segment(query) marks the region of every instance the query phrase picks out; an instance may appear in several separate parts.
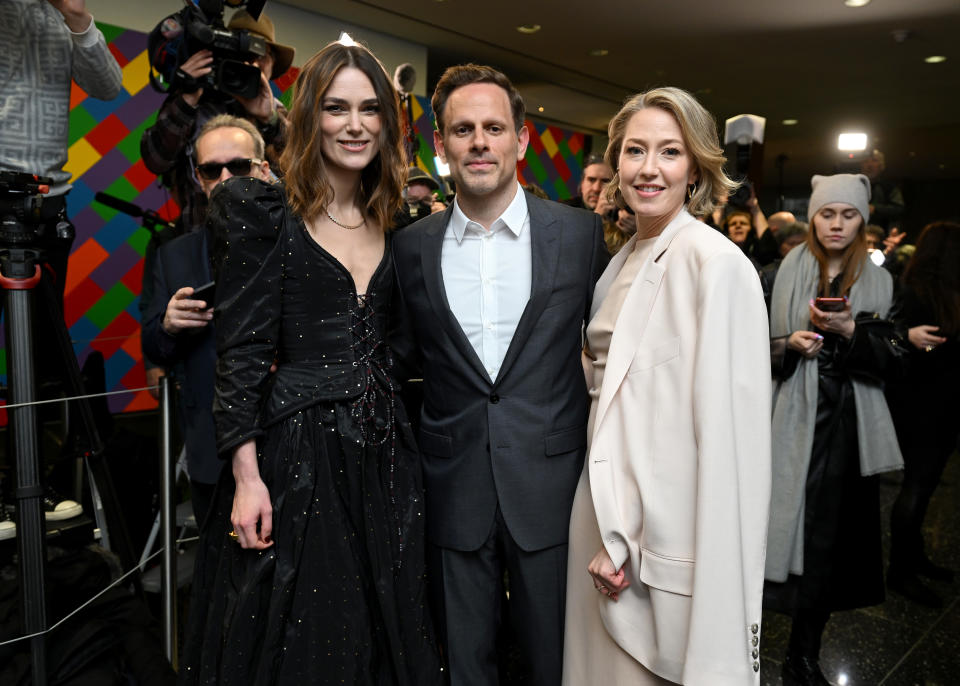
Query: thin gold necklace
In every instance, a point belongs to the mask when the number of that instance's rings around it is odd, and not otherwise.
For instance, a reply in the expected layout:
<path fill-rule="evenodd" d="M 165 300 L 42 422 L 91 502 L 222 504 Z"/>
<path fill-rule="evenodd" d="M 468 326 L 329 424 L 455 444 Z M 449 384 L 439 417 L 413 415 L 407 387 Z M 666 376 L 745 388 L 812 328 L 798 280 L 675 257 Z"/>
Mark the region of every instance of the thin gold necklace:
<path fill-rule="evenodd" d="M 333 217 L 328 208 L 326 208 L 325 211 L 328 218 L 334 223 L 344 229 L 350 230 L 354 230 L 359 228 L 365 224 L 365 218 L 361 220 L 361 222 L 353 226 L 347 225 L 339 221 Z"/>

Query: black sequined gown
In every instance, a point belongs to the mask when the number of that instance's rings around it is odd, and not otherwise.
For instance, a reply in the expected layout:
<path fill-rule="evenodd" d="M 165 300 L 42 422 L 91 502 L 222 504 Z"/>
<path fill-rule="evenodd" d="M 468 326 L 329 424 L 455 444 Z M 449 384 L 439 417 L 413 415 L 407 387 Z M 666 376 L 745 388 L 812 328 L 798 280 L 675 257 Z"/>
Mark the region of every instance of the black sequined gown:
<path fill-rule="evenodd" d="M 218 263 L 216 327 L 218 354 L 215 413 L 221 455 L 255 437 L 260 470 L 273 502 L 273 546 L 265 551 L 244 550 L 228 536 L 235 484 L 228 464 L 220 483 L 214 511 L 201 537 L 180 682 L 185 684 L 296 685 L 330 684 L 413 685 L 440 683 L 440 669 L 426 605 L 421 481 L 417 451 L 392 376 L 386 340 L 394 281 L 388 246 L 365 295 L 357 296 L 350 272 L 313 240 L 285 202 L 282 189 L 255 180 L 231 179 L 214 193 L 208 228 L 214 235 Z M 276 358 L 277 372 L 268 372 Z"/>

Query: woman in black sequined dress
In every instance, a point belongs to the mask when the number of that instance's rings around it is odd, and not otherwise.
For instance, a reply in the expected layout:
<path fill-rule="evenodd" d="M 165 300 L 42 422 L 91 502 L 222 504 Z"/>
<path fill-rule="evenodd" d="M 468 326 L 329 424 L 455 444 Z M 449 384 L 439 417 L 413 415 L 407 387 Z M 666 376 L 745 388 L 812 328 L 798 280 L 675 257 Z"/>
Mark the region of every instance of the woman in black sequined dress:
<path fill-rule="evenodd" d="M 440 683 L 440 668 L 426 605 L 422 495 L 418 456 L 398 393 L 386 339 L 394 292 L 387 228 L 399 202 L 404 177 L 397 97 L 382 66 L 366 48 L 334 43 L 313 56 L 299 75 L 283 165 L 286 172 L 284 188 L 249 178 L 232 178 L 213 193 L 208 227 L 215 236 L 218 273 L 216 418 L 219 451 L 232 460 L 219 485 L 216 509 L 201 540 L 181 682 L 192 684 L 322 684 L 419 685 Z"/>

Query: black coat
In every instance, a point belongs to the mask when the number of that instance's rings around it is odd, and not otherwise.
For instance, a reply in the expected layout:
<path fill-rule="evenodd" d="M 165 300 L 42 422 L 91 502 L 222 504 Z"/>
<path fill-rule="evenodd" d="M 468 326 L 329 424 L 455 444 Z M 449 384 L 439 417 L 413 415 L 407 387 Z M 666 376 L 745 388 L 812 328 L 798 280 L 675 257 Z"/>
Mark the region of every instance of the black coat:
<path fill-rule="evenodd" d="M 168 369 L 179 385 L 180 415 L 187 452 L 187 462 L 190 478 L 200 483 L 213 484 L 217 482 L 223 463 L 217 456 L 216 441 L 212 411 L 216 349 L 212 323 L 200 330 L 171 335 L 161 329 L 168 302 L 175 292 L 185 286 L 197 287 L 211 281 L 211 275 L 205 230 L 186 234 L 162 246 L 157 252 L 152 297 L 146 311 L 142 332 L 144 350 L 150 359 Z"/>

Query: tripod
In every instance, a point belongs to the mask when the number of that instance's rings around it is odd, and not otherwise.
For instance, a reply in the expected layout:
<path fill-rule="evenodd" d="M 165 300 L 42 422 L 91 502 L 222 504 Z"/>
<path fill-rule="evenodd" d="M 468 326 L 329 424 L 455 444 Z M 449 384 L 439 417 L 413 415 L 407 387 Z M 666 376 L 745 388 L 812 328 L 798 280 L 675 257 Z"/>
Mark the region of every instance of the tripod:
<path fill-rule="evenodd" d="M 61 306 L 52 281 L 47 249 L 53 244 L 69 245 L 73 238 L 73 226 L 67 221 L 62 205 L 53 213 L 45 208 L 43 196 L 48 190 L 50 180 L 20 173 L 0 172 L 0 282 L 5 298 L 5 328 L 8 368 L 8 409 L 16 475 L 16 491 L 22 620 L 26 635 L 37 634 L 30 640 L 33 683 L 42 686 L 46 683 L 46 656 L 44 632 L 47 628 L 44 579 L 45 559 L 45 520 L 42 508 L 43 487 L 39 461 L 36 408 L 33 404 L 36 398 L 35 328 L 34 313 L 47 314 L 60 361 L 65 369 L 65 384 L 68 394 L 74 397 L 86 438 L 83 454 L 85 458 L 98 458 L 105 450 L 90 405 L 86 397 L 79 367 L 66 327 Z M 116 501 L 109 473 L 98 459 L 88 460 L 102 496 L 113 505 Z M 132 551 L 122 520 L 117 516 L 119 538 L 128 551 Z M 103 532 L 107 531 L 106 521 L 97 521 Z"/>

